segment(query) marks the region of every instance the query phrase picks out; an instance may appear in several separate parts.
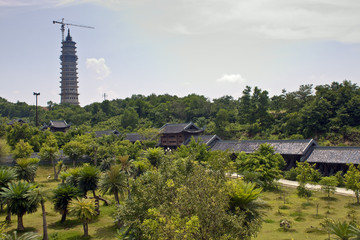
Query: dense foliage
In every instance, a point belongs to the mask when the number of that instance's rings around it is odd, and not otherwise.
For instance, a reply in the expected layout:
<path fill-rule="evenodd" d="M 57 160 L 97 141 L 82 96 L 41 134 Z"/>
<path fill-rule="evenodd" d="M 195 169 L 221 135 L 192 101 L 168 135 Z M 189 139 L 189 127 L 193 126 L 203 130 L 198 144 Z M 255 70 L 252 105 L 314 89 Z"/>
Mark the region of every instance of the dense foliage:
<path fill-rule="evenodd" d="M 262 221 L 262 209 L 268 205 L 258 200 L 261 190 L 254 184 L 241 181 L 232 181 L 225 178 L 225 174 L 220 175 L 216 172 L 209 171 L 197 162 L 190 159 L 181 158 L 175 154 L 162 156 L 157 164 L 157 168 L 153 168 L 136 178 L 131 185 L 131 198 L 127 198 L 118 206 L 115 217 L 122 229 L 121 235 L 124 240 L 126 236 L 135 239 L 249 239 L 259 231 Z"/>
<path fill-rule="evenodd" d="M 355 145 L 360 145 L 360 130 L 359 126 L 360 110 L 360 90 L 358 86 L 346 80 L 341 83 L 335 82 L 328 85 L 319 85 L 314 88 L 310 85 L 301 85 L 297 91 L 291 92 L 283 90 L 282 94 L 269 97 L 268 92 L 257 87 L 252 88 L 248 86 L 244 89 L 240 98 L 236 99 L 231 96 L 225 96 L 212 100 L 200 95 L 193 94 L 183 97 L 172 96 L 167 94 L 161 95 L 133 95 L 127 99 L 106 100 L 101 103 L 93 103 L 84 107 L 67 105 L 60 105 L 49 102 L 47 107 L 39 108 L 39 122 L 47 123 L 51 120 L 65 120 L 79 131 L 88 131 L 116 129 L 121 132 L 135 132 L 152 127 L 160 127 L 166 123 L 171 122 L 176 123 L 192 121 L 201 127 L 206 127 L 206 134 L 216 134 L 225 139 L 246 139 L 250 138 L 275 139 L 304 138 L 314 138 L 327 145 L 336 145 L 340 144 Z M 22 118 L 28 121 L 33 125 L 35 117 L 35 107 L 20 102 L 10 103 L 1 97 L 0 104 L 1 121 L 0 136 L 5 135 L 6 123 L 15 118 Z M 21 135 L 38 151 L 39 147 L 35 143 L 41 144 L 46 137 L 38 135 L 38 129 L 23 129 L 19 127 L 7 134 L 9 146 L 14 147 Z M 60 133 L 58 141 L 64 140 Z"/>

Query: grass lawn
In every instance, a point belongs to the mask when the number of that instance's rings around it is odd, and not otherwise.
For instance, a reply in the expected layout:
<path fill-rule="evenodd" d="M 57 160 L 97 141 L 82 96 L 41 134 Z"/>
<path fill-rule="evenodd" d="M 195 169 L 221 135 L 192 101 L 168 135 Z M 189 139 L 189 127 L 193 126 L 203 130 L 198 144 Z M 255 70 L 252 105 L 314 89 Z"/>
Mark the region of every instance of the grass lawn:
<path fill-rule="evenodd" d="M 288 188 L 282 187 L 285 192 L 285 205 L 284 202 L 284 193 L 264 192 L 262 198 L 271 205 L 271 209 L 266 211 L 265 221 L 259 234 L 255 239 L 278 240 L 299 240 L 309 239 L 314 240 L 321 240 L 328 239 L 328 235 L 322 228 L 320 224 L 324 218 L 329 218 L 335 220 L 345 220 L 348 222 L 352 220 L 359 221 L 360 206 L 354 204 L 356 201 L 355 197 L 332 195 L 330 199 L 326 198 L 324 193 L 320 192 L 314 192 L 313 196 L 308 201 L 297 196 L 295 188 Z M 289 231 L 284 232 L 280 227 L 280 220 L 287 219 L 293 224 Z"/>
<path fill-rule="evenodd" d="M 284 192 L 264 192 L 261 198 L 271 205 L 271 209 L 266 210 L 265 222 L 263 223 L 261 231 L 255 239 L 278 240 L 284 240 L 288 239 L 301 240 L 307 239 L 316 240 L 321 240 L 328 239 L 328 235 L 321 228 L 320 224 L 323 220 L 326 217 L 336 220 L 359 220 L 360 206 L 354 205 L 356 198 L 337 195 L 332 195 L 331 201 L 326 201 L 325 194 L 317 191 L 309 200 L 298 198 L 296 194 L 296 189 L 292 188 L 282 188 Z M 82 223 L 73 217 L 69 216 L 64 224 L 60 224 L 61 215 L 54 211 L 52 202 L 47 201 L 46 206 L 48 229 L 50 239 L 82 239 L 83 232 Z M 114 205 L 104 206 L 101 202 L 101 214 L 89 224 L 89 229 L 90 239 L 115 239 L 116 232 L 116 228 L 113 222 L 112 214 L 114 210 Z M 40 166 L 35 181 L 40 184 L 43 188 L 50 190 L 56 188 L 59 182 L 47 179 L 48 174 L 53 175 L 51 166 Z M 24 225 L 27 231 L 35 231 L 42 235 L 42 217 L 40 206 L 36 213 L 30 214 L 24 216 Z M 281 230 L 279 224 L 281 219 L 286 219 L 292 222 L 292 228 L 286 232 Z M 16 230 L 17 222 L 17 217 L 12 215 L 12 221 L 5 230 L 6 233 L 11 233 Z M 0 215 L 0 220 L 5 220 L 5 212 Z M 113 196 L 106 196 L 106 198 L 113 201 Z"/>

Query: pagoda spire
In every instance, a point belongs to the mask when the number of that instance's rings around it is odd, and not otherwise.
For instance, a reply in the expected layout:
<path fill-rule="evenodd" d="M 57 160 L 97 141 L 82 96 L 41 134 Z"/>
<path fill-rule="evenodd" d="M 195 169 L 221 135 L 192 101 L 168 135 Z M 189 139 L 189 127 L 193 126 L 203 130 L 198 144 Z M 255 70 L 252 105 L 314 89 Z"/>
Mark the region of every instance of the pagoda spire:
<path fill-rule="evenodd" d="M 72 41 L 72 37 L 70 35 L 70 30 L 68 27 L 68 35 L 67 33 L 66 41 Z"/>

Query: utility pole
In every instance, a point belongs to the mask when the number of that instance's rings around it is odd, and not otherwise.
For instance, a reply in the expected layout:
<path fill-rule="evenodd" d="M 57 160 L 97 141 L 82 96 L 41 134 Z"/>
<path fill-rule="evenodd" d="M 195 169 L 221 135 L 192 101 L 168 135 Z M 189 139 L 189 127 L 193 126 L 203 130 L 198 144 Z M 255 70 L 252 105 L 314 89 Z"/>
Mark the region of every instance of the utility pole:
<path fill-rule="evenodd" d="M 38 126 L 38 114 L 37 110 L 38 100 L 38 96 L 40 95 L 40 91 L 39 93 L 33 92 L 33 96 L 34 94 L 36 97 L 36 126 Z"/>

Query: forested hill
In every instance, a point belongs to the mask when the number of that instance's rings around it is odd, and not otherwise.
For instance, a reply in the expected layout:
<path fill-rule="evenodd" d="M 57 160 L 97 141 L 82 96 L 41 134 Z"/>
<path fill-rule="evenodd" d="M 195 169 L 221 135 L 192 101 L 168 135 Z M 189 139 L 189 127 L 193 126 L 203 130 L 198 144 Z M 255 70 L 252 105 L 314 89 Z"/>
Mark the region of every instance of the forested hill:
<path fill-rule="evenodd" d="M 163 95 L 134 95 L 127 99 L 106 100 L 101 103 L 93 103 L 84 107 L 64 105 L 60 105 L 49 102 L 47 107 L 39 108 L 39 123 L 47 123 L 51 120 L 65 120 L 83 131 L 116 129 L 121 132 L 134 132 L 145 128 L 160 127 L 166 123 L 194 122 L 197 126 L 206 128 L 206 134 L 216 134 L 224 139 L 288 139 L 313 138 L 326 145 L 360 145 L 360 88 L 349 80 L 341 83 L 335 82 L 329 85 L 321 85 L 314 87 L 310 85 L 301 85 L 297 91 L 291 92 L 283 91 L 281 95 L 270 97 L 267 91 L 254 87 L 247 86 L 242 92 L 242 96 L 238 99 L 228 96 L 210 100 L 203 96 L 194 94 L 183 97 L 172 96 L 167 94 Z M 16 118 L 21 118 L 34 124 L 35 114 L 35 106 L 21 102 L 11 103 L 0 97 L 0 112 L 2 124 Z"/>

